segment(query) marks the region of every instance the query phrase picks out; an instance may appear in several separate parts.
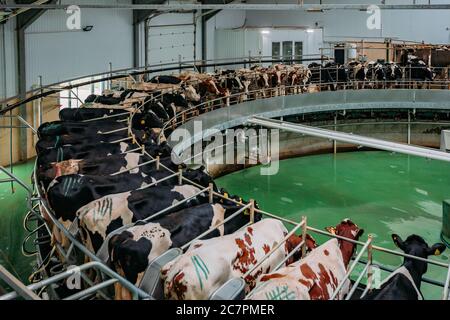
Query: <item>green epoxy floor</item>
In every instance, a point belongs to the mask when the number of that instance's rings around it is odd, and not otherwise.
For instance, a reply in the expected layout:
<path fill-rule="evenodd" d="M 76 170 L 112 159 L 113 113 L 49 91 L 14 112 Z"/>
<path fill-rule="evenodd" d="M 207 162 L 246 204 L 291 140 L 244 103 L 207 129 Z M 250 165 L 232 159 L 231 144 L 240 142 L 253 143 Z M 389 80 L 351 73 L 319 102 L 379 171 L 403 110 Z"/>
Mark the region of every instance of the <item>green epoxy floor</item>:
<path fill-rule="evenodd" d="M 279 174 L 272 176 L 261 176 L 259 167 L 254 167 L 227 175 L 216 180 L 217 186 L 226 188 L 231 194 L 238 194 L 246 199 L 254 198 L 263 210 L 299 221 L 302 215 L 306 215 L 310 226 L 322 229 L 327 226 L 335 225 L 344 218 L 349 218 L 366 230 L 362 240 L 366 240 L 368 232 L 374 234 L 374 244 L 396 250 L 390 236 L 394 232 L 405 238 L 412 233 L 420 234 L 430 245 L 439 241 L 442 219 L 442 201 L 450 198 L 450 163 L 379 151 L 371 151 L 309 156 L 280 161 Z M 400 266 L 402 260 L 398 257 L 378 253 L 374 256 L 376 261 L 392 267 Z M 445 282 L 446 270 L 432 265 L 425 276 Z M 426 298 L 440 298 L 441 291 L 426 284 L 422 289 Z M 443 256 L 430 258 L 448 263 L 450 250 L 448 248 Z M 315 235 L 316 240 L 321 243 L 327 239 Z"/>
<path fill-rule="evenodd" d="M 4 266 L 14 275 L 24 282 L 28 284 L 28 278 L 32 271 L 32 266 L 35 261 L 35 257 L 26 257 L 21 253 L 22 242 L 26 235 L 26 232 L 23 227 L 23 220 L 27 212 L 26 202 L 25 199 L 27 194 L 23 188 L 16 183 L 14 185 L 15 193 L 11 193 L 11 183 L 2 183 L 0 186 L 0 263 Z M 31 176 L 34 165 L 34 160 L 25 163 L 14 165 L 14 174 L 20 178 L 24 182 L 31 186 Z M 8 177 L 1 172 L 0 179 L 4 179 Z"/>

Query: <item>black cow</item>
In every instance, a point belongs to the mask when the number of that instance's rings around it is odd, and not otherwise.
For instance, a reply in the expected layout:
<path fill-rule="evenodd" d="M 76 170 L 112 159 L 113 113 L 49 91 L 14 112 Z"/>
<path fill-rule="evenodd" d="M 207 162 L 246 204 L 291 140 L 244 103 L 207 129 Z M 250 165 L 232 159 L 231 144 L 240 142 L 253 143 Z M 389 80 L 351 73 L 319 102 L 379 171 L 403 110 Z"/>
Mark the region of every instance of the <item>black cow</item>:
<path fill-rule="evenodd" d="M 427 271 L 427 263 L 411 258 L 405 257 L 402 266 L 398 269 L 387 279 L 382 283 L 379 289 L 373 290 L 363 297 L 364 300 L 415 300 L 422 299 L 422 295 L 420 289 L 422 277 Z M 392 237 L 394 242 L 401 250 L 407 254 L 416 256 L 422 258 L 427 258 L 431 255 L 439 255 L 446 249 L 445 245 L 441 243 L 436 243 L 430 248 L 423 238 L 417 235 L 410 235 L 404 242 L 399 235 L 393 234 Z"/>
<path fill-rule="evenodd" d="M 39 138 L 42 138 L 48 136 L 56 136 L 72 134 L 83 134 L 87 135 L 96 134 L 100 132 L 107 132 L 109 131 L 128 127 L 127 122 L 122 122 L 103 120 L 97 123 L 85 122 L 59 121 L 55 121 L 43 123 L 37 130 Z"/>
<path fill-rule="evenodd" d="M 85 99 L 85 103 L 93 103 L 93 102 L 106 105 L 115 105 L 120 104 L 121 101 L 123 101 L 123 99 L 119 97 L 107 96 L 106 96 L 91 94 Z"/>
<path fill-rule="evenodd" d="M 134 93 L 146 93 L 146 91 L 133 89 L 128 89 L 124 90 L 120 90 L 115 93 L 117 94 L 111 93 L 112 94 L 98 95 L 92 94 L 88 96 L 85 100 L 85 103 L 93 103 L 93 102 L 102 104 L 107 105 L 116 105 L 129 98 L 132 98 Z"/>
<path fill-rule="evenodd" d="M 71 146 L 63 146 L 58 148 L 46 149 L 39 153 L 37 159 L 37 165 L 40 167 L 47 165 L 53 162 L 58 162 L 71 159 L 86 159 L 94 157 L 104 157 L 115 154 L 126 152 L 140 147 L 136 144 L 132 144 L 127 142 L 113 143 L 100 143 L 94 144 L 87 142 L 84 144 L 79 144 Z"/>
<path fill-rule="evenodd" d="M 163 253 L 171 247 L 180 247 L 197 237 L 212 227 L 214 224 L 224 220 L 241 208 L 233 203 L 221 204 L 208 204 L 210 203 L 192 207 L 169 214 L 143 225 L 138 224 L 130 229 L 112 237 L 108 244 L 110 261 L 116 269 L 124 274 L 127 279 L 133 283 L 138 284 L 151 259 L 156 257 Z M 249 222 L 249 216 L 244 213 L 242 213 L 225 224 L 221 231 L 216 229 L 205 236 L 201 239 L 207 239 L 233 233 Z M 261 220 L 261 214 L 255 214 L 255 221 Z"/>
<path fill-rule="evenodd" d="M 179 78 L 174 76 L 166 75 L 158 75 L 160 76 L 155 76 L 148 82 L 152 83 L 156 83 L 171 84 L 178 84 L 182 82 L 183 81 Z"/>
<path fill-rule="evenodd" d="M 338 76 L 340 72 L 336 73 L 336 65 L 333 61 L 328 63 L 323 66 L 314 62 L 307 66 L 310 69 L 311 73 L 310 83 L 315 83 L 320 84 L 322 89 L 335 90 L 336 74 L 339 79 L 339 82 L 341 82 L 341 76 L 343 79 L 343 75 Z"/>
<path fill-rule="evenodd" d="M 101 108 L 63 108 L 59 113 L 59 117 L 61 121 L 83 121 L 103 117 L 111 116 L 116 115 L 116 116 L 110 119 L 114 119 L 116 121 L 125 119 L 129 117 L 130 113 L 124 110 L 113 109 Z M 93 122 L 94 125 L 97 122 Z M 120 114 L 122 116 L 117 116 Z"/>
<path fill-rule="evenodd" d="M 50 136 L 56 136 L 72 134 L 77 134 L 89 136 L 96 134 L 107 132 L 119 129 L 123 129 L 121 132 L 127 136 L 127 130 L 125 130 L 128 126 L 127 122 L 119 122 L 112 119 L 103 120 L 92 122 L 66 121 L 60 121 L 46 122 L 37 129 L 39 138 Z M 131 128 L 138 130 L 150 130 L 154 128 L 162 128 L 163 123 L 155 113 L 150 110 L 144 113 L 137 113 L 133 116 Z"/>
<path fill-rule="evenodd" d="M 87 141 L 91 144 L 98 143 L 111 143 L 122 139 L 128 136 L 128 130 L 121 131 L 108 134 L 89 135 L 89 136 L 77 134 L 55 136 L 46 136 L 42 138 L 36 143 L 35 148 L 38 154 L 47 149 L 56 148 L 69 145 L 75 145 L 86 144 Z M 141 130 L 131 130 L 135 136 L 136 140 L 142 143 L 146 140 L 146 133 Z"/>
<path fill-rule="evenodd" d="M 333 90 L 337 89 L 338 83 L 343 84 L 347 83 L 348 79 L 348 71 L 344 65 L 341 65 L 335 62 L 332 61 L 325 64 L 324 69 L 321 70 L 324 72 L 323 75 L 322 81 L 326 80 L 325 81 L 330 84 L 328 85 L 331 90 Z"/>

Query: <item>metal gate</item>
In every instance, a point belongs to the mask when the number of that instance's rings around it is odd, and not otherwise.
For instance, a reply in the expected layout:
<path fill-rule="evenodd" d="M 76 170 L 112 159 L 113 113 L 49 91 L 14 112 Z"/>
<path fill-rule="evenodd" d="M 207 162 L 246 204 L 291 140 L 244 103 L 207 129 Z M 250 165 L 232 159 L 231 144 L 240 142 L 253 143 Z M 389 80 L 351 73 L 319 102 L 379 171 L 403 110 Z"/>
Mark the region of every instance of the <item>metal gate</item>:
<path fill-rule="evenodd" d="M 165 14 L 154 18 L 148 21 L 147 28 L 147 65 L 151 65 L 183 61 L 191 61 L 195 60 L 195 40 L 196 34 L 195 15 L 192 13 L 187 13 L 183 14 Z"/>

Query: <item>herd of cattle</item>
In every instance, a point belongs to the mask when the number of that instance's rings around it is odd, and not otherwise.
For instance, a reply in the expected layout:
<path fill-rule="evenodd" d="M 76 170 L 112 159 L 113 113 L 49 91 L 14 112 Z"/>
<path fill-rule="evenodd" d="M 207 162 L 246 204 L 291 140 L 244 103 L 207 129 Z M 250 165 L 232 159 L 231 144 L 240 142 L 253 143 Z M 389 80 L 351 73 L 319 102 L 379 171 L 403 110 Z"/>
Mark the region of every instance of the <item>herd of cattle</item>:
<path fill-rule="evenodd" d="M 224 94 L 243 84 L 245 94 L 249 91 L 250 77 L 223 71 L 223 78 L 200 74 L 186 73 L 177 76 L 156 76 L 148 82 L 135 83 L 132 89 L 106 92 L 102 95 L 88 97 L 83 108 L 60 110 L 60 121 L 45 123 L 38 128 L 36 177 L 39 185 L 54 213 L 54 217 L 83 243 L 90 251 L 103 259 L 111 268 L 131 282 L 139 286 L 151 261 L 171 248 L 178 248 L 190 243 L 184 254 L 164 266 L 161 273 L 165 297 L 169 299 L 207 299 L 228 280 L 238 277 L 244 278 L 250 299 L 329 299 L 341 281 L 346 282 L 336 298 L 343 299 L 350 289 L 350 280 L 345 278 L 347 267 L 357 246 L 352 242 L 334 238 L 320 245 L 309 235 L 304 240 L 307 255 L 303 256 L 300 247 L 303 237 L 295 235 L 288 237 L 288 230 L 278 219 L 264 218 L 258 210 L 246 210 L 223 223 L 249 202 L 218 189 L 204 168 L 190 169 L 171 162 L 171 149 L 166 142 L 157 140 L 163 124 L 177 113 L 179 109 L 201 101 L 211 94 L 226 98 Z M 421 299 L 420 286 L 422 275 L 427 271 L 427 263 L 405 257 L 403 265 L 378 289 L 372 290 L 364 299 Z M 297 66 L 275 66 L 269 70 L 248 73 L 259 77 L 256 82 L 276 84 L 285 73 L 291 81 L 300 81 L 300 86 L 307 84 L 304 77 L 311 77 L 311 69 Z M 405 253 L 425 258 L 432 254 L 440 254 L 445 248 L 443 244 L 428 245 L 420 236 L 412 235 L 404 241 L 397 235 L 393 235 L 393 240 Z M 328 231 L 342 237 L 357 241 L 364 231 L 346 218 Z M 52 244 L 69 250 L 70 242 L 44 211 L 43 216 L 52 227 Z M 131 299 L 131 293 L 117 282 L 115 288 L 115 299 Z"/>
<path fill-rule="evenodd" d="M 146 82 L 133 82 L 126 90 L 112 91 L 105 91 L 102 96 L 92 95 L 87 98 L 84 107 L 93 108 L 123 109 L 130 110 L 144 102 L 145 111 L 154 115 L 154 120 L 158 125 L 159 119 L 164 122 L 172 118 L 181 111 L 208 101 L 214 100 L 217 104 L 230 105 L 231 101 L 243 102 L 250 99 L 287 94 L 339 89 L 344 87 L 357 89 L 390 87 L 401 88 L 415 86 L 420 87 L 436 78 L 448 80 L 448 75 L 442 70 L 432 70 L 421 60 L 415 56 L 409 54 L 407 60 L 402 64 L 392 62 L 374 61 L 364 63 L 357 61 L 352 61 L 344 65 L 337 64 L 333 60 L 322 64 L 312 63 L 307 66 L 299 64 L 288 65 L 278 64 L 267 67 L 256 65 L 252 67 L 233 70 L 217 70 L 213 73 L 202 73 L 187 71 L 182 72 L 176 76 L 170 75 L 156 76 Z"/>

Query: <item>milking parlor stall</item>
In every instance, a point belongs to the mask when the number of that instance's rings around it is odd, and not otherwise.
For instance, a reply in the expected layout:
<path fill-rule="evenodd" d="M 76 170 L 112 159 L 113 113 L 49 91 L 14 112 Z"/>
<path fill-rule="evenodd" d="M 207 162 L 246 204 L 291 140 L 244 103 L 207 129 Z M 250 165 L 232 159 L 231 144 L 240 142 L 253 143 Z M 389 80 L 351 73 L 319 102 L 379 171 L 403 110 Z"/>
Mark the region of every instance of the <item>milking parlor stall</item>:
<path fill-rule="evenodd" d="M 143 300 L 229 300 L 221 309 L 190 306 L 187 301 L 176 303 L 176 314 L 208 317 L 214 314 L 276 316 L 282 310 L 273 300 L 449 300 L 450 275 L 450 1 L 271 0 L 223 1 L 98 0 L 58 1 L 16 0 L 0 3 L 0 300 Z"/>

